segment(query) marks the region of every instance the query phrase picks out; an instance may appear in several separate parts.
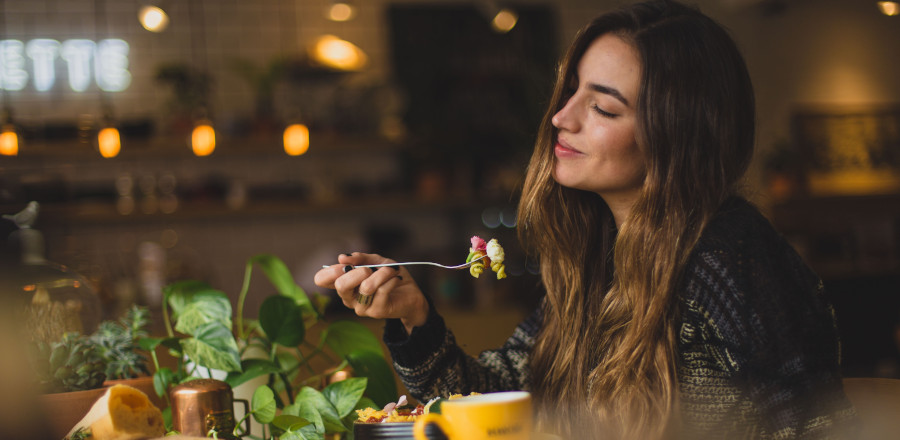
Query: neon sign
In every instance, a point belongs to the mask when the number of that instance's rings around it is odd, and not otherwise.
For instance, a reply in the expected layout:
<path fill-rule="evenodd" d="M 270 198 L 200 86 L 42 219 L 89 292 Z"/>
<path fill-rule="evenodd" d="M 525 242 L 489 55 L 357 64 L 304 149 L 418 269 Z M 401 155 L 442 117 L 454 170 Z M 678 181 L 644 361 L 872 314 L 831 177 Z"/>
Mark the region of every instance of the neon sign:
<path fill-rule="evenodd" d="M 35 39 L 24 43 L 18 40 L 0 40 L 0 88 L 12 91 L 24 90 L 30 77 L 27 68 L 29 58 L 32 68 L 31 81 L 36 91 L 43 92 L 50 91 L 56 81 L 58 58 L 64 62 L 69 86 L 73 91 L 83 92 L 90 86 L 92 78 L 101 90 L 109 92 L 117 92 L 125 90 L 130 85 L 131 77 L 128 59 L 129 47 L 126 41 L 118 39 L 105 39 L 97 43 L 84 39 L 72 39 L 61 42 L 51 39 Z"/>

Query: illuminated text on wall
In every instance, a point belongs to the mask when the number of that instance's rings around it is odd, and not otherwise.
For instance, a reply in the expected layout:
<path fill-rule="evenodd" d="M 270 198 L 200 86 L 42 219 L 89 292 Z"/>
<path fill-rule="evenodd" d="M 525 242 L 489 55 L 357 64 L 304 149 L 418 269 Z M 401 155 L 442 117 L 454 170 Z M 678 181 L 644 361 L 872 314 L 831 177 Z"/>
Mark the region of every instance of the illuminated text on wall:
<path fill-rule="evenodd" d="M 24 90 L 30 80 L 35 90 L 42 92 L 50 91 L 56 81 L 58 63 L 63 63 L 70 88 L 74 91 L 81 92 L 87 90 L 93 79 L 101 90 L 109 92 L 118 92 L 126 89 L 131 81 L 128 59 L 129 47 L 126 41 L 118 39 L 104 39 L 97 43 L 84 39 L 72 39 L 61 42 L 51 39 L 34 39 L 27 42 L 16 40 L 0 40 L 0 88 L 12 91 Z"/>

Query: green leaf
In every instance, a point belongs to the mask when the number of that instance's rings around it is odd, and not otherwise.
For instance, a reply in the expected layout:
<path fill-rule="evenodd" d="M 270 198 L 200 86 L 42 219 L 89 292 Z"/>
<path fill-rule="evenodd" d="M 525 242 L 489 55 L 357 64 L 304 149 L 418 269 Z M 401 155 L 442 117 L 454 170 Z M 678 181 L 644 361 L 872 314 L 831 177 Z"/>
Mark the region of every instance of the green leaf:
<path fill-rule="evenodd" d="M 277 373 L 282 370 L 276 364 L 266 359 L 246 359 L 241 361 L 241 372 L 230 372 L 224 380 L 233 388 L 260 376 Z"/>
<path fill-rule="evenodd" d="M 206 282 L 191 280 L 186 280 L 184 281 L 178 281 L 168 285 L 163 288 L 163 292 L 166 299 L 173 312 L 173 319 L 177 319 L 187 305 L 191 304 L 193 296 L 198 293 L 206 291 L 217 291 Z"/>
<path fill-rule="evenodd" d="M 340 357 L 345 358 L 351 353 L 355 351 L 369 351 L 383 357 L 383 353 L 381 347 L 379 339 L 364 325 L 356 321 L 344 320 L 340 320 L 330 323 L 322 335 L 322 338 Z"/>
<path fill-rule="evenodd" d="M 182 340 L 182 346 L 189 359 L 199 366 L 222 370 L 226 372 L 241 371 L 241 365 L 237 345 L 230 329 L 218 322 L 210 322 L 195 330 L 195 337 Z"/>
<path fill-rule="evenodd" d="M 364 350 L 358 350 L 351 353 L 347 356 L 347 360 L 353 368 L 356 376 L 368 378 L 368 383 L 366 391 L 366 395 L 372 399 L 376 403 L 378 407 L 382 407 L 389 403 L 397 400 L 398 396 L 394 375 L 391 367 L 380 354 Z"/>
<path fill-rule="evenodd" d="M 283 408 L 282 414 L 297 416 L 308 420 L 317 432 L 324 433 L 325 431 L 324 423 L 320 414 L 313 405 L 308 404 L 299 397 L 299 394 L 294 403 Z"/>
<path fill-rule="evenodd" d="M 308 425 L 296 430 L 286 432 L 279 437 L 279 440 L 324 440 L 324 434 L 317 432 L 314 425 Z"/>
<path fill-rule="evenodd" d="M 305 334 L 305 326 L 301 308 L 289 297 L 273 295 L 265 299 L 261 305 L 259 313 L 260 324 L 269 340 L 280 345 L 288 347 L 296 346 L 304 340 Z"/>
<path fill-rule="evenodd" d="M 339 417 L 343 418 L 352 412 L 363 395 L 366 388 L 368 379 L 364 377 L 355 377 L 332 383 L 323 389 L 322 393 L 331 403 L 338 412 Z"/>
<path fill-rule="evenodd" d="M 301 417 L 291 415 L 283 414 L 274 418 L 274 419 L 271 423 L 277 427 L 285 431 L 295 431 L 310 424 L 311 422 Z"/>
<path fill-rule="evenodd" d="M 267 254 L 260 254 L 249 259 L 261 267 L 269 280 L 280 294 L 293 299 L 304 312 L 315 314 L 315 311 L 309 299 L 304 290 L 297 285 L 289 270 L 282 260 L 273 255 Z"/>
<path fill-rule="evenodd" d="M 175 379 L 175 376 L 172 370 L 166 367 L 162 367 L 153 374 L 153 382 L 154 390 L 158 397 L 162 397 L 166 395 L 169 387 Z"/>
<path fill-rule="evenodd" d="M 229 298 L 223 293 L 219 291 L 207 290 L 194 294 L 191 301 L 185 305 L 176 321 L 175 330 L 185 334 L 196 336 L 195 333 L 198 329 L 209 323 L 218 322 L 230 330 L 232 326 L 231 316 L 232 310 Z"/>
<path fill-rule="evenodd" d="M 376 406 L 374 402 L 367 397 L 363 396 L 357 403 L 352 411 L 342 419 L 345 426 L 348 429 L 347 440 L 352 440 L 353 436 L 353 428 L 355 423 L 359 418 L 359 414 L 354 410 L 359 410 L 369 408 L 373 408 Z"/>
<path fill-rule="evenodd" d="M 144 337 L 138 340 L 138 346 L 147 351 L 153 351 L 163 342 L 163 338 Z"/>
<path fill-rule="evenodd" d="M 294 405 L 299 405 L 299 409 L 300 413 L 295 415 L 306 418 L 314 423 L 318 432 L 330 433 L 343 432 L 347 430 L 344 426 L 336 409 L 323 394 L 313 388 L 306 386 L 301 389 L 297 395 Z M 313 418 L 307 417 L 311 412 L 315 412 L 320 419 L 320 423 L 316 421 L 314 415 Z"/>
<path fill-rule="evenodd" d="M 157 347 L 161 345 L 170 349 L 180 350 L 180 343 L 179 345 L 180 338 L 175 337 L 167 338 L 162 338 L 146 337 L 138 339 L 138 345 L 144 350 L 149 352 L 154 351 Z"/>
<path fill-rule="evenodd" d="M 259 423 L 264 424 L 270 423 L 274 420 L 277 407 L 274 397 L 273 391 L 266 385 L 262 385 L 257 387 L 251 399 L 251 411 L 255 420 Z"/>

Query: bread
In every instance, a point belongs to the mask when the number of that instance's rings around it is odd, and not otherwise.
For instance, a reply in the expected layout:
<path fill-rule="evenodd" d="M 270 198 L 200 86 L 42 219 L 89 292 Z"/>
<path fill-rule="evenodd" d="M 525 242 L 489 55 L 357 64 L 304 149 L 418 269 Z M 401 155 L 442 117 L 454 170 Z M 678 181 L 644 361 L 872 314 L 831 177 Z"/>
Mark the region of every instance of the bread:
<path fill-rule="evenodd" d="M 91 440 L 127 440 L 151 437 L 162 437 L 165 433 L 165 427 L 160 410 L 152 404 L 146 394 L 135 388 L 125 385 L 116 385 L 107 389 L 106 393 L 95 403 L 85 417 L 72 428 L 66 438 L 69 438 L 80 429 L 90 429 Z"/>

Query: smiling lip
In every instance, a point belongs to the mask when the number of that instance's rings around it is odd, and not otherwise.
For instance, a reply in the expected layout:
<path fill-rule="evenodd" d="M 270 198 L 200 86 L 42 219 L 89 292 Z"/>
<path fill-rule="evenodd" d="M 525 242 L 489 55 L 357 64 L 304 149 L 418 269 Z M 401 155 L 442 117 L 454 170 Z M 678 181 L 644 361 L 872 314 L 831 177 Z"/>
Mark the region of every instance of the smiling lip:
<path fill-rule="evenodd" d="M 556 156 L 562 158 L 569 157 L 573 157 L 582 155 L 582 153 L 577 150 L 568 147 L 561 142 L 557 142 L 554 148 L 554 152 Z"/>

